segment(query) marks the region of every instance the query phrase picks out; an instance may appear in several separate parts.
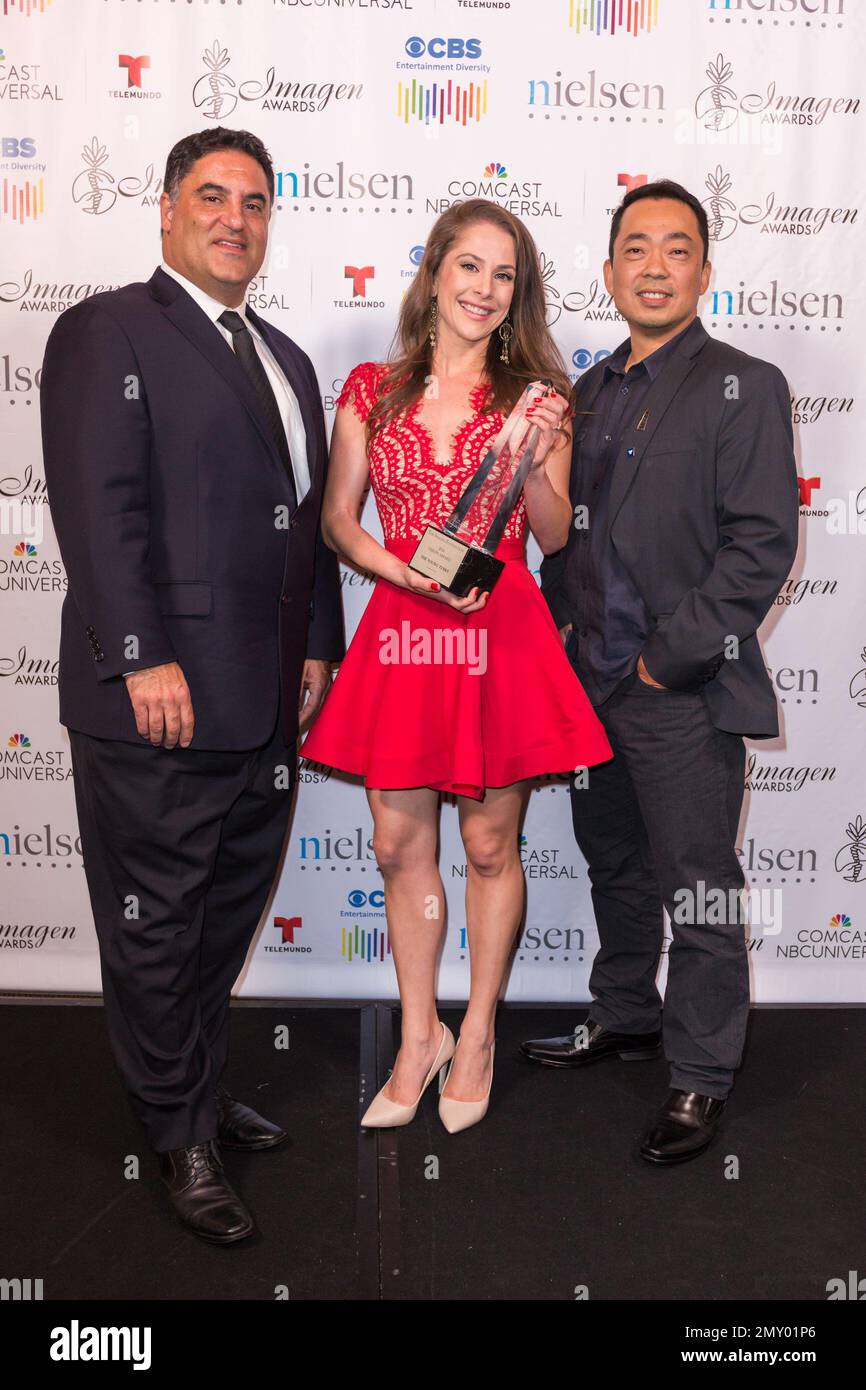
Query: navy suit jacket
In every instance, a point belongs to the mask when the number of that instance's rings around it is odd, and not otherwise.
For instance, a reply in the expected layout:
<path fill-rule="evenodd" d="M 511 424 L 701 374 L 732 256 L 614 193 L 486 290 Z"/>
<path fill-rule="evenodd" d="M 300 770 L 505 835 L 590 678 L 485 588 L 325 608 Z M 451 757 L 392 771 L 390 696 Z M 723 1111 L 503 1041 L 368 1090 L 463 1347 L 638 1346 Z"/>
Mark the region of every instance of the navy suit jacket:
<path fill-rule="evenodd" d="M 325 426 L 316 376 L 310 360 L 292 340 L 248 310 L 296 394 L 305 425 L 311 486 L 290 520 L 286 474 L 248 377 L 227 341 L 182 286 L 158 267 L 150 280 L 93 296 L 62 313 L 49 336 L 43 366 L 41 408 L 45 473 L 54 526 L 70 585 L 62 610 L 59 680 L 60 720 L 67 726 L 98 737 L 141 743 L 122 672 L 178 661 L 189 686 L 196 719 L 192 749 L 246 750 L 269 739 L 282 690 L 284 736 L 291 747 L 297 736 L 298 701 L 304 657 L 340 660 L 345 650 L 337 556 L 322 542 L 319 523 L 327 460 Z"/>
<path fill-rule="evenodd" d="M 788 575 L 797 553 L 799 507 L 789 387 L 779 368 L 711 337 L 697 318 L 643 400 L 636 419 L 623 433 L 611 481 L 609 513 L 610 539 L 645 602 L 654 626 L 641 652 L 651 676 L 669 689 L 702 690 L 714 725 L 722 730 L 758 737 L 778 734 L 778 709 L 756 634 Z M 542 589 L 559 627 L 573 621 L 577 580 L 572 571 L 579 539 L 574 527 L 565 548 L 541 562 Z M 604 363 L 590 368 L 576 383 L 571 485 L 575 500 L 586 417 L 602 385 Z"/>

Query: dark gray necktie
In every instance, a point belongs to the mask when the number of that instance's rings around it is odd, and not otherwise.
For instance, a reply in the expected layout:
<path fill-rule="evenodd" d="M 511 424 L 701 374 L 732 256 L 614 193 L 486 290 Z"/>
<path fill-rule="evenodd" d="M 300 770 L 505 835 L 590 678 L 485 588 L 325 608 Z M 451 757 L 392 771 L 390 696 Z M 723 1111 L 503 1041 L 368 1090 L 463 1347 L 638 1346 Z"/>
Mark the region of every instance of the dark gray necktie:
<path fill-rule="evenodd" d="M 297 506 L 297 495 L 289 447 L 276 398 L 248 328 L 241 315 L 235 311 L 227 310 L 219 315 L 219 321 L 232 335 L 234 351 L 250 380 L 260 404 L 262 412 L 283 463 L 290 489 L 292 512 Z"/>

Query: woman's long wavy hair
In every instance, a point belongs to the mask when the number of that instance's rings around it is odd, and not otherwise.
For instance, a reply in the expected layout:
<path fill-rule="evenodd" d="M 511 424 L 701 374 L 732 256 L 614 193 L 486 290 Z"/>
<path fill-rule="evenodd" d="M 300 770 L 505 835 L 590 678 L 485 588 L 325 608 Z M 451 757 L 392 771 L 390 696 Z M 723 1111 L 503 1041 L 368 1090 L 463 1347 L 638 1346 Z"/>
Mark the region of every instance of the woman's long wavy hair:
<path fill-rule="evenodd" d="M 513 295 L 508 315 L 514 329 L 509 344 L 510 364 L 501 363 L 502 339 L 495 329 L 488 340 L 485 372 L 492 389 L 485 402 L 485 411 L 500 410 L 507 415 L 529 382 L 547 377 L 567 399 L 572 390 L 559 352 L 551 336 L 545 319 L 545 297 L 537 247 L 522 221 L 497 204 L 480 198 L 453 204 L 435 222 L 426 243 L 419 271 L 402 303 L 398 324 L 378 398 L 368 418 L 368 438 L 379 432 L 388 421 L 401 414 L 423 395 L 431 377 L 433 352 L 429 339 L 434 277 L 458 235 L 474 223 L 489 222 L 509 233 L 515 243 L 516 269 Z"/>

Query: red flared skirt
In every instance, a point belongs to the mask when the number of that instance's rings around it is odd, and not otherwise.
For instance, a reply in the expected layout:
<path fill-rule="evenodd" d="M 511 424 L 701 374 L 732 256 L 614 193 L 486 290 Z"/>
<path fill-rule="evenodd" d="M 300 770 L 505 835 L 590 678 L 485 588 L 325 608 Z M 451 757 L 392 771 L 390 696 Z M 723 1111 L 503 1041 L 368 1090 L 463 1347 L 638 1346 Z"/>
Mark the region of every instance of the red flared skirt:
<path fill-rule="evenodd" d="M 483 610 L 465 615 L 434 599 L 378 580 L 322 709 L 300 750 L 303 757 L 362 777 L 369 788 L 404 789 L 425 786 L 482 800 L 487 789 L 543 774 L 569 771 L 606 761 L 613 756 L 606 734 L 567 658 L 554 621 L 526 562 L 523 543 L 504 539 L 495 553 L 506 565 Z M 385 541 L 386 548 L 404 560 L 412 558 L 416 541 Z"/>

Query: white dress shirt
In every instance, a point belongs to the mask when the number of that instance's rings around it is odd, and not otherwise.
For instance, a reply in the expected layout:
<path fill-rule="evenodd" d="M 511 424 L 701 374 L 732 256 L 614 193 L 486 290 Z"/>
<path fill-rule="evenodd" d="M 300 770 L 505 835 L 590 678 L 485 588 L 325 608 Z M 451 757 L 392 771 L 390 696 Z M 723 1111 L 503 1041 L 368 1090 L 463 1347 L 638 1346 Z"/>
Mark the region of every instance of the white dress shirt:
<path fill-rule="evenodd" d="M 275 395 L 281 418 L 289 445 L 298 504 L 302 501 L 311 484 L 307 454 L 305 427 L 296 395 L 261 334 L 247 315 L 247 305 L 244 301 L 233 309 L 244 319 Z M 229 307 L 214 299 L 162 260 L 161 269 L 174 278 L 190 295 L 211 320 L 234 351 L 232 335 L 217 319 Z"/>

